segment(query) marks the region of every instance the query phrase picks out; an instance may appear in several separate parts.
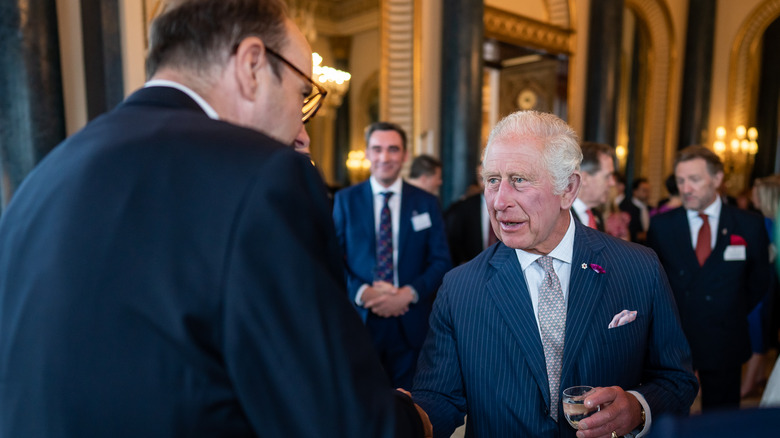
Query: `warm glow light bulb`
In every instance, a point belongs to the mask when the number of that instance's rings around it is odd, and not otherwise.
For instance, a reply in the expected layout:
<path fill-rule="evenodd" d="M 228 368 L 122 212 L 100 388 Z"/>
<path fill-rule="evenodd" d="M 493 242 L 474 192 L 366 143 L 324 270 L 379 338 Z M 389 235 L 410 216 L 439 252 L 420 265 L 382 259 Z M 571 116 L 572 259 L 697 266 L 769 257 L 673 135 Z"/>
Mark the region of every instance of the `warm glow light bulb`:
<path fill-rule="evenodd" d="M 718 126 L 716 129 L 716 135 L 717 139 L 722 140 L 724 139 L 726 135 L 726 131 L 725 127 L 721 126 Z"/>
<path fill-rule="evenodd" d="M 740 144 L 739 140 L 735 139 L 732 139 L 730 144 L 732 153 L 735 154 L 739 152 Z"/>
<path fill-rule="evenodd" d="M 721 140 L 718 140 L 714 142 L 713 147 L 715 152 L 719 154 L 721 154 L 726 151 L 726 147 L 725 142 Z"/>
<path fill-rule="evenodd" d="M 747 130 L 747 134 L 748 138 L 752 141 L 756 141 L 758 136 L 758 133 L 756 128 L 754 127 L 752 127 Z"/>
<path fill-rule="evenodd" d="M 746 127 L 743 125 L 738 125 L 736 129 L 736 134 L 739 139 L 744 139 L 746 134 Z"/>

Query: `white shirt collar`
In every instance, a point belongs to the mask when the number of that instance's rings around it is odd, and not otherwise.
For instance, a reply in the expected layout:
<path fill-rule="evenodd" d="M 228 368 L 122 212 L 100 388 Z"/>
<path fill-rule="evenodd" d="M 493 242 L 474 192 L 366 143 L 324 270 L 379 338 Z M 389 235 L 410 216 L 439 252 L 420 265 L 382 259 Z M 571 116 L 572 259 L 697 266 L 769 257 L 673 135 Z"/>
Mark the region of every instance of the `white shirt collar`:
<path fill-rule="evenodd" d="M 156 80 L 151 80 L 145 83 L 144 88 L 151 87 L 158 87 L 156 86 L 174 88 L 183 92 L 195 101 L 211 119 L 219 120 L 219 116 L 212 106 L 206 102 L 203 98 L 191 89 L 177 82 L 160 79 L 154 79 Z"/>
<path fill-rule="evenodd" d="M 562 239 L 556 247 L 547 255 L 553 258 L 571 265 L 573 258 L 573 249 L 575 230 L 574 220 L 570 212 L 569 215 L 569 225 Z M 542 255 L 529 253 L 520 249 L 515 249 L 517 257 L 523 271 L 524 271 Z"/>
<path fill-rule="evenodd" d="M 393 192 L 396 197 L 401 194 L 403 180 L 400 177 L 396 179 L 396 181 L 388 187 L 385 187 L 379 183 L 373 175 L 369 179 L 373 195 L 376 196 L 388 191 Z"/>
<path fill-rule="evenodd" d="M 584 221 L 588 220 L 587 211 L 591 209 L 579 198 L 576 198 L 572 206 L 577 215 L 580 220 Z"/>
<path fill-rule="evenodd" d="M 707 215 L 709 219 L 710 218 L 719 218 L 722 208 L 722 202 L 720 196 L 716 196 L 715 201 L 703 210 L 703 213 Z M 688 217 L 689 221 L 694 218 L 698 218 L 699 212 L 692 210 L 686 210 Z"/>

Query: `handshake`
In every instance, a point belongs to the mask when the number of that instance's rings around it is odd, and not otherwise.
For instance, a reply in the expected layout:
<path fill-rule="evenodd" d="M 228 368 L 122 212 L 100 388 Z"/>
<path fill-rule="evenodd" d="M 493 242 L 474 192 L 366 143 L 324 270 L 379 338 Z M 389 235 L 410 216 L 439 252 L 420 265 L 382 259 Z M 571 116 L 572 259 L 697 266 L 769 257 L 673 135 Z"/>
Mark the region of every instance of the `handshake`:
<path fill-rule="evenodd" d="M 373 284 L 368 286 L 363 292 L 361 299 L 363 306 L 379 316 L 384 318 L 401 316 L 409 310 L 409 305 L 413 302 L 415 295 L 410 285 L 397 288 L 391 283 L 384 281 L 374 281 Z"/>

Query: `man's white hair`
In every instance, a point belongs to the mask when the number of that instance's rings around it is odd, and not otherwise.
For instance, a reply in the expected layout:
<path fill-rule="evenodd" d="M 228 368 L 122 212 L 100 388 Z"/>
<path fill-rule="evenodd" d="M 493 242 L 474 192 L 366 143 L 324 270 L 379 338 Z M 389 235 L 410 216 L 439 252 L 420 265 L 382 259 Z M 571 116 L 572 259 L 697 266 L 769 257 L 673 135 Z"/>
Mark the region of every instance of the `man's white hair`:
<path fill-rule="evenodd" d="M 569 183 L 569 177 L 578 170 L 583 157 L 577 135 L 572 128 L 561 119 L 553 114 L 534 111 L 518 111 L 502 119 L 491 131 L 483 156 L 494 143 L 499 142 L 506 143 L 523 138 L 534 138 L 543 144 L 542 161 L 550 177 L 555 195 L 561 195 Z"/>

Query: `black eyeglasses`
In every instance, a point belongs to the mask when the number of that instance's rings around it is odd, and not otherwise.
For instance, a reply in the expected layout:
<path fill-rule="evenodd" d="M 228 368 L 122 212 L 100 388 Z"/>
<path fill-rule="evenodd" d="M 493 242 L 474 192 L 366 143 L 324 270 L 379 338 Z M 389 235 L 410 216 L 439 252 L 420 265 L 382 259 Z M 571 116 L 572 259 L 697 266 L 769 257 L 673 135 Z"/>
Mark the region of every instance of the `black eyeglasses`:
<path fill-rule="evenodd" d="M 327 93 L 327 91 L 281 55 L 270 48 L 266 47 L 266 51 L 277 58 L 290 68 L 299 76 L 312 85 L 312 91 L 308 97 L 304 98 L 302 110 L 302 122 L 307 123 L 318 111 Z"/>

